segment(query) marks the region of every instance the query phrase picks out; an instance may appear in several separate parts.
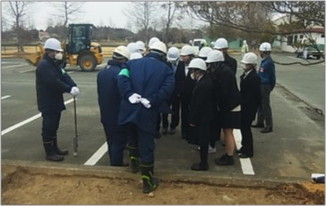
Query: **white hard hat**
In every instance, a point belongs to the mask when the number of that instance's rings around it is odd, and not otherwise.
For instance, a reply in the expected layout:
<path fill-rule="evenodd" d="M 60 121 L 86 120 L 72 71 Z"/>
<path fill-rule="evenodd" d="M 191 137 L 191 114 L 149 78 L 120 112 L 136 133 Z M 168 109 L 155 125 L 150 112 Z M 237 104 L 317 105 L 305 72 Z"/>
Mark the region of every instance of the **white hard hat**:
<path fill-rule="evenodd" d="M 180 56 L 179 49 L 175 47 L 170 47 L 168 50 L 167 56 L 167 60 L 170 61 L 176 61 L 179 57 Z"/>
<path fill-rule="evenodd" d="M 243 40 L 243 44 L 247 44 L 246 40 Z"/>
<path fill-rule="evenodd" d="M 181 56 L 194 55 L 195 53 L 195 52 L 192 46 L 188 45 L 186 45 L 181 48 L 181 52 L 180 54 Z"/>
<path fill-rule="evenodd" d="M 132 42 L 127 45 L 127 49 L 128 49 L 130 53 L 138 52 L 137 45 L 135 42 Z"/>
<path fill-rule="evenodd" d="M 135 52 L 130 55 L 130 60 L 134 59 L 138 59 L 143 57 L 139 52 Z"/>
<path fill-rule="evenodd" d="M 199 52 L 198 57 L 205 58 L 206 58 L 208 53 L 213 50 L 209 47 L 205 47 L 201 48 L 201 50 Z"/>
<path fill-rule="evenodd" d="M 149 49 L 152 50 L 156 50 L 162 52 L 166 54 L 167 53 L 167 49 L 166 45 L 162 42 L 160 41 L 156 41 L 158 42 L 155 42 L 151 45 Z"/>
<path fill-rule="evenodd" d="M 140 41 L 137 41 L 136 44 L 137 49 L 140 53 L 144 53 L 145 49 L 145 45 L 144 42 Z"/>
<path fill-rule="evenodd" d="M 53 38 L 50 38 L 46 40 L 44 47 L 44 49 L 48 49 L 61 52 L 64 50 L 61 48 L 61 44 L 57 39 Z"/>
<path fill-rule="evenodd" d="M 114 49 L 113 53 L 116 53 L 124 57 L 129 60 L 130 56 L 130 53 L 128 49 L 126 48 L 128 47 L 122 46 L 118 46 L 118 47 Z"/>
<path fill-rule="evenodd" d="M 149 49 L 150 48 L 152 44 L 158 41 L 160 41 L 159 38 L 155 37 L 153 37 L 149 40 L 148 45 Z"/>
<path fill-rule="evenodd" d="M 191 60 L 189 64 L 189 68 L 195 68 L 205 71 L 207 70 L 207 68 L 206 64 L 204 60 L 200 58 L 195 58 Z"/>
<path fill-rule="evenodd" d="M 228 43 L 226 39 L 224 38 L 220 38 L 215 41 L 214 49 L 221 49 L 228 48 Z"/>
<path fill-rule="evenodd" d="M 271 44 L 267 42 L 264 42 L 260 45 L 259 50 L 260 51 L 271 51 Z"/>
<path fill-rule="evenodd" d="M 246 64 L 251 64 L 255 65 L 257 64 L 257 60 L 258 58 L 256 54 L 252 52 L 247 52 L 249 53 L 246 53 L 243 57 L 241 61 L 241 63 Z"/>
<path fill-rule="evenodd" d="M 206 63 L 219 62 L 223 62 L 225 60 L 224 57 L 223 53 L 221 51 L 217 50 L 213 50 L 211 51 L 207 54 L 207 58 Z"/>

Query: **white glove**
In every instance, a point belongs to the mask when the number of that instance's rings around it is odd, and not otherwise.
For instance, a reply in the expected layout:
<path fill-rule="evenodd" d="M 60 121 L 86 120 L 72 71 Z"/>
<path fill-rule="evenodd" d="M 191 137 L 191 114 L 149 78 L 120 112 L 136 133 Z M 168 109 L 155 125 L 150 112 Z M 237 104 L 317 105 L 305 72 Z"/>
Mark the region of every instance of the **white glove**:
<path fill-rule="evenodd" d="M 72 86 L 70 93 L 72 96 L 76 96 L 80 94 L 79 88 L 75 86 L 73 88 Z"/>
<path fill-rule="evenodd" d="M 139 94 L 135 93 L 133 93 L 128 99 L 131 104 L 133 104 L 140 103 L 141 96 Z"/>
<path fill-rule="evenodd" d="M 148 109 L 149 108 L 151 107 L 150 101 L 149 100 L 145 98 L 141 98 L 140 101 L 143 105 L 144 107 Z"/>

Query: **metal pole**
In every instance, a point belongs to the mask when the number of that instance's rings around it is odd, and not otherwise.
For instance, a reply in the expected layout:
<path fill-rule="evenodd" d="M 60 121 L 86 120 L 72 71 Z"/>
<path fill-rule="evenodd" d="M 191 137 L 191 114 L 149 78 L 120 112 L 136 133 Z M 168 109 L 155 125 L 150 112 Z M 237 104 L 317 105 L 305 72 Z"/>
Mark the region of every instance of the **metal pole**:
<path fill-rule="evenodd" d="M 75 132 L 75 136 L 73 138 L 73 156 L 75 156 L 75 158 L 78 154 L 78 139 L 77 124 L 77 119 L 76 104 L 76 97 L 73 97 L 74 103 L 74 116 Z"/>

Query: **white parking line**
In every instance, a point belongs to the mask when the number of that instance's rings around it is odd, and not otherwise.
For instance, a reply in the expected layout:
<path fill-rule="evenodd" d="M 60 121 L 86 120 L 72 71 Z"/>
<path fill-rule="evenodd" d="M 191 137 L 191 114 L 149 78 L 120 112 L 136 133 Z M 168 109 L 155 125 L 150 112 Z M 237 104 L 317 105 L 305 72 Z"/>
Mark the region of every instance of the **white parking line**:
<path fill-rule="evenodd" d="M 6 96 L 1 97 L 1 101 L 2 100 L 12 97 L 10 95 L 6 95 Z"/>
<path fill-rule="evenodd" d="M 87 165 L 92 166 L 96 164 L 103 156 L 108 150 L 108 147 L 106 142 L 89 158 L 84 164 L 85 165 Z"/>
<path fill-rule="evenodd" d="M 18 72 L 20 73 L 26 73 L 31 71 L 35 71 L 37 69 L 34 68 L 32 69 L 27 70 L 23 71 Z"/>
<path fill-rule="evenodd" d="M 38 114 L 33 116 L 23 121 L 8 128 L 2 131 L 1 132 L 1 136 L 2 136 L 22 126 L 37 119 L 41 117 L 41 113 Z M 64 102 L 65 105 L 70 103 L 73 102 L 73 99 L 70 99 Z"/>
<path fill-rule="evenodd" d="M 255 175 L 250 159 L 251 158 L 240 158 L 240 162 L 243 174 L 248 175 Z M 236 148 L 239 149 L 241 148 L 241 142 L 242 138 L 241 133 L 239 129 L 234 129 L 233 132 L 236 144 Z"/>
<path fill-rule="evenodd" d="M 17 67 L 30 66 L 27 64 L 18 64 L 20 65 L 15 65 L 5 66 L 5 65 L 1 67 L 6 68 L 12 68 Z"/>

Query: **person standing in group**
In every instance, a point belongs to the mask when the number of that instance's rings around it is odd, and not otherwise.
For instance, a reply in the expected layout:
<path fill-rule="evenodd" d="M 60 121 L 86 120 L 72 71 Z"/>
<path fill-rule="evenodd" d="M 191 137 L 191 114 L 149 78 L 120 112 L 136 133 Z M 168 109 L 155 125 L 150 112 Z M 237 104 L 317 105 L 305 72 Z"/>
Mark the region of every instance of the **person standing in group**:
<path fill-rule="evenodd" d="M 270 94 L 275 86 L 276 82 L 275 67 L 273 60 L 270 55 L 271 53 L 271 44 L 267 42 L 265 42 L 260 45 L 259 49 L 260 53 L 262 59 L 258 74 L 260 78 L 261 82 L 260 88 L 261 88 L 262 99 L 261 104 L 258 110 L 257 117 L 257 124 L 252 126 L 252 127 L 263 128 L 260 133 L 269 133 L 273 131 L 273 127 L 272 110 L 270 104 Z"/>
<path fill-rule="evenodd" d="M 207 75 L 206 71 L 207 69 L 205 61 L 199 58 L 194 58 L 189 65 L 190 74 L 192 79 L 197 82 L 193 92 L 189 109 L 189 123 L 190 127 L 189 129 L 188 142 L 192 144 L 198 145 L 200 148 L 200 162 L 192 165 L 190 169 L 197 171 L 205 171 L 209 169 L 208 160 L 208 147 L 211 135 L 211 130 L 212 122 L 214 118 L 214 101 L 213 90 L 214 86 L 211 78 Z"/>
<path fill-rule="evenodd" d="M 257 55 L 251 52 L 245 54 L 241 61 L 243 67 L 244 73 L 240 77 L 240 82 L 241 104 L 241 123 L 242 147 L 236 152 L 240 153 L 238 157 L 243 158 L 253 157 L 254 152 L 253 147 L 253 138 L 251 129 L 251 125 L 255 118 L 256 113 L 261 101 L 260 79 L 256 71 L 257 59 Z"/>
<path fill-rule="evenodd" d="M 207 59 L 207 55 L 211 50 L 212 52 L 212 48 L 208 47 L 202 47 L 199 52 L 198 57 L 199 58 L 204 59 L 202 60 L 206 60 Z"/>
<path fill-rule="evenodd" d="M 189 65 L 190 61 L 194 58 L 195 52 L 193 48 L 189 45 L 186 45 L 181 48 L 180 57 L 180 58 L 183 63 L 183 67 L 178 67 L 176 71 L 175 78 L 176 83 L 175 84 L 175 89 L 180 96 L 181 104 L 181 134 L 183 139 L 187 139 L 188 132 L 189 126 L 188 118 L 189 110 L 189 106 L 191 99 L 193 89 L 195 86 L 195 81 L 191 79 L 189 71 Z M 179 115 L 179 113 L 176 113 L 176 108 L 174 108 L 172 113 Z"/>
<path fill-rule="evenodd" d="M 44 47 L 45 53 L 40 63 L 36 69 L 36 89 L 38 109 L 42 114 L 42 138 L 47 160 L 54 161 L 61 161 L 65 158 L 62 156 L 68 154 L 68 150 L 59 150 L 57 142 L 57 130 L 58 130 L 61 117 L 61 112 L 66 109 L 63 98 L 63 93 L 69 93 L 75 97 L 80 93 L 79 89 L 76 84 L 60 65 L 62 65 L 63 59 L 61 44 L 56 38 L 50 38 L 46 40 Z"/>
<path fill-rule="evenodd" d="M 237 61 L 228 54 L 228 48 L 229 48 L 227 40 L 224 38 L 220 38 L 215 41 L 214 49 L 218 50 L 222 52 L 223 52 L 224 57 L 225 61 L 224 62 L 232 71 L 234 75 L 236 75 L 237 69 Z"/>
<path fill-rule="evenodd" d="M 124 126 L 128 134 L 129 139 L 128 144 L 133 151 L 135 155 L 131 163 L 132 171 L 137 173 L 137 165 L 139 164 L 141 171 L 143 183 L 143 192 L 148 193 L 154 190 L 158 187 L 159 182 L 158 178 L 154 177 L 154 155 L 155 143 L 154 141 L 157 125 L 158 116 L 163 107 L 167 107 L 167 103 L 171 97 L 173 91 L 174 83 L 173 71 L 165 62 L 167 50 L 166 45 L 159 41 L 152 44 L 149 49 L 149 54 L 142 58 L 129 61 L 128 64 L 129 68 L 122 69 L 118 77 L 118 86 L 120 91 L 121 99 L 119 118 L 119 124 Z"/>
<path fill-rule="evenodd" d="M 243 58 L 245 54 L 249 52 L 249 48 L 247 43 L 246 40 L 243 40 L 243 44 L 241 48 L 241 52 L 242 58 Z"/>
<path fill-rule="evenodd" d="M 159 117 L 158 130 L 159 132 L 161 121 L 162 119 L 162 133 L 163 135 L 167 135 L 168 133 L 173 134 L 175 133 L 175 128 L 177 127 L 179 119 L 176 120 L 175 115 L 172 114 L 171 117 L 170 130 L 168 130 L 169 125 L 168 114 L 172 112 L 171 111 L 167 111 L 169 112 L 161 113 Z M 171 47 L 168 49 L 167 56 L 167 63 L 170 67 L 174 74 L 175 75 L 177 67 L 180 65 L 179 57 L 180 57 L 179 49 L 175 47 Z M 175 95 L 176 94 L 172 94 L 172 96 L 168 103 L 170 109 L 172 102 L 172 100 Z"/>
<path fill-rule="evenodd" d="M 98 102 L 100 110 L 101 120 L 104 130 L 108 147 L 108 153 L 110 161 L 110 166 L 123 166 L 123 151 L 127 144 L 127 135 L 123 127 L 118 125 L 118 119 L 120 103 L 120 96 L 118 87 L 117 82 L 117 77 L 120 72 L 125 66 L 126 61 L 130 58 L 130 53 L 125 46 L 119 46 L 113 51 L 112 60 L 108 60 L 107 67 L 98 73 L 97 78 L 97 84 Z"/>
<path fill-rule="evenodd" d="M 215 119 L 216 124 L 215 128 L 218 133 L 221 131 L 217 128 L 222 128 L 223 130 L 225 142 L 225 154 L 221 157 L 215 160 L 217 165 L 234 165 L 233 155 L 235 147 L 235 142 L 233 134 L 233 129 L 240 129 L 241 119 L 241 108 L 240 104 L 241 98 L 240 93 L 238 89 L 236 80 L 235 76 L 228 66 L 224 64 L 224 57 L 222 51 L 214 50 L 208 53 L 206 63 L 208 63 L 208 67 L 209 73 L 213 81 L 214 85 L 214 100 L 217 108 L 216 121 Z M 215 147 L 216 136 L 220 136 L 214 132 L 212 136 L 213 138 L 210 142 L 212 147 Z"/>

